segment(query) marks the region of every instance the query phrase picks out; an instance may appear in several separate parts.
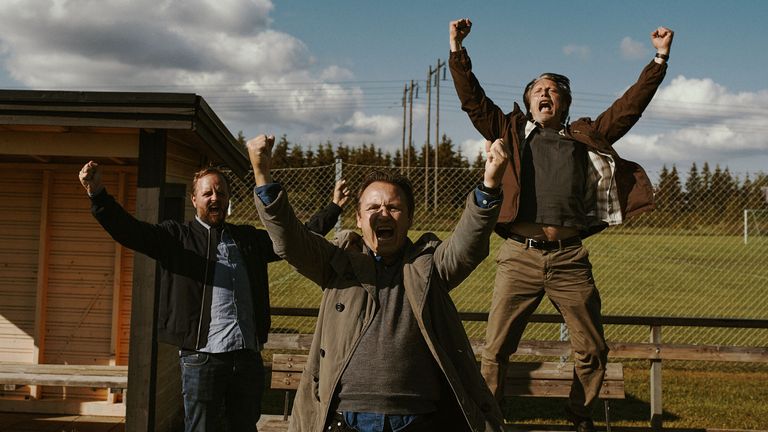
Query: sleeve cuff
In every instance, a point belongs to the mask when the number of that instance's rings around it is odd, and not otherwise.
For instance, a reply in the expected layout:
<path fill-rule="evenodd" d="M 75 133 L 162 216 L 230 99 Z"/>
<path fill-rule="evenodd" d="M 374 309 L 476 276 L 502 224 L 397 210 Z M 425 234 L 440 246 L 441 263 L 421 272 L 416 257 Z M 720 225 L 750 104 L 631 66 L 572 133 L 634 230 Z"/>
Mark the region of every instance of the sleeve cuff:
<path fill-rule="evenodd" d="M 281 184 L 274 182 L 276 183 L 268 183 L 264 185 L 255 187 L 254 192 L 257 197 L 261 200 L 264 205 L 270 205 L 277 197 L 282 189 Z"/>
<path fill-rule="evenodd" d="M 491 208 L 501 203 L 502 201 L 502 195 L 501 190 L 495 191 L 483 191 L 480 186 L 479 186 L 474 189 L 475 202 L 478 207 L 485 208 Z"/>

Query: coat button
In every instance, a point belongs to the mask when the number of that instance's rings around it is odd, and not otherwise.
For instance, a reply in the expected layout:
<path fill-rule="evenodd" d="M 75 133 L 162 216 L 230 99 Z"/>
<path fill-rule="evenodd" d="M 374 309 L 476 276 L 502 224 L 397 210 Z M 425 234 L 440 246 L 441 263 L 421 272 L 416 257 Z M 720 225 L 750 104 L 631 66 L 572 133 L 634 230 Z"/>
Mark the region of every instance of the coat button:
<path fill-rule="evenodd" d="M 320 355 L 321 357 L 325 357 L 325 353 L 324 349 L 321 348 L 320 351 Z"/>
<path fill-rule="evenodd" d="M 335 305 L 335 309 L 339 312 L 341 312 L 345 309 L 345 305 L 342 303 L 338 303 Z"/>

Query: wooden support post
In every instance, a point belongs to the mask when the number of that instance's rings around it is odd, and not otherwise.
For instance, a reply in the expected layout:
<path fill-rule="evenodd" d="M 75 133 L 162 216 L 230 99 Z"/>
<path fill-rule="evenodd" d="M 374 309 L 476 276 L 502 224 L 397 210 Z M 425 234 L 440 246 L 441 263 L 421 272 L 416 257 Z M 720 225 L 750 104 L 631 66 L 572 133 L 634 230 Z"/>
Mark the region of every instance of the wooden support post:
<path fill-rule="evenodd" d="M 122 325 L 121 308 L 121 295 L 123 258 L 124 248 L 119 242 L 114 242 L 113 282 L 112 293 L 112 316 L 110 346 L 110 365 L 115 366 L 121 353 L 120 348 L 121 344 L 120 329 Z M 126 173 L 122 171 L 118 175 L 118 184 L 116 196 L 116 201 L 125 207 L 126 185 Z M 117 401 L 117 394 L 123 392 L 118 392 L 108 391 L 108 402 L 113 403 Z"/>
<path fill-rule="evenodd" d="M 662 416 L 663 412 L 662 401 L 662 359 L 654 359 L 650 361 L 650 397 L 651 415 L 650 422 L 652 430 L 662 430 Z M 661 326 L 651 326 L 650 342 L 653 344 L 661 344 Z"/>
<path fill-rule="evenodd" d="M 134 257 L 129 356 L 128 384 L 131 396 L 126 400 L 126 432 L 150 431 L 155 429 L 155 412 L 157 365 L 157 340 L 156 327 L 159 280 L 157 263 L 152 259 L 138 252 Z M 158 223 L 162 207 L 163 188 L 166 170 L 166 134 L 164 130 L 151 131 L 141 130 L 139 137 L 139 161 L 137 181 L 136 214 L 137 219 L 152 223 Z"/>
<path fill-rule="evenodd" d="M 44 361 L 45 351 L 45 336 L 48 283 L 48 273 L 50 242 L 50 235 L 48 214 L 50 201 L 50 195 L 53 181 L 51 170 L 43 170 L 38 248 L 38 269 L 36 293 L 34 335 L 34 346 L 32 363 L 38 364 Z M 32 385 L 30 389 L 30 398 L 39 399 L 42 394 L 42 386 Z"/>

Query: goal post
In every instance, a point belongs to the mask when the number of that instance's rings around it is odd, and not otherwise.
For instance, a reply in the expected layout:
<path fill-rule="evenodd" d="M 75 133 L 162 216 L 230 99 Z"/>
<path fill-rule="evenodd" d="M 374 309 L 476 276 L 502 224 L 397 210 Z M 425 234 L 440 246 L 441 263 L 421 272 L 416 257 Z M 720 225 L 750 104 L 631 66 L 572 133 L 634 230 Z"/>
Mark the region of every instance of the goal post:
<path fill-rule="evenodd" d="M 743 209 L 743 240 L 745 245 L 748 243 L 750 236 L 755 237 L 768 234 L 768 209 Z"/>

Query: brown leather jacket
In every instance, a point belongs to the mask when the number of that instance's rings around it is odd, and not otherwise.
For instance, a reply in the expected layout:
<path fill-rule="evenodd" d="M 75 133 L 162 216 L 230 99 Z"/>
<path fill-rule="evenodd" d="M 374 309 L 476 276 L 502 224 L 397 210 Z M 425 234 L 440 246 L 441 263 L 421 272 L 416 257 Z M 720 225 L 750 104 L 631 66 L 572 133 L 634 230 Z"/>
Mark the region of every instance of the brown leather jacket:
<path fill-rule="evenodd" d="M 565 130 L 566 136 L 585 145 L 587 149 L 612 158 L 615 164 L 615 181 L 623 219 L 654 209 L 653 187 L 645 171 L 637 163 L 621 159 L 612 146 L 638 121 L 665 76 L 667 65 L 651 61 L 642 71 L 636 83 L 632 86 L 604 112 L 595 119 L 581 118 L 571 123 Z M 512 163 L 508 164 L 503 179 L 503 192 L 504 198 L 498 224 L 514 221 L 519 208 L 520 186 L 520 146 L 524 139 L 525 127 L 527 120 L 525 112 L 515 103 L 512 112 L 506 114 L 487 96 L 472 71 L 471 61 L 465 49 L 450 53 L 449 65 L 456 90 L 464 111 L 468 114 L 475 128 L 488 140 L 503 138 L 512 153 Z M 608 225 L 593 227 L 587 235 L 598 232 Z"/>

